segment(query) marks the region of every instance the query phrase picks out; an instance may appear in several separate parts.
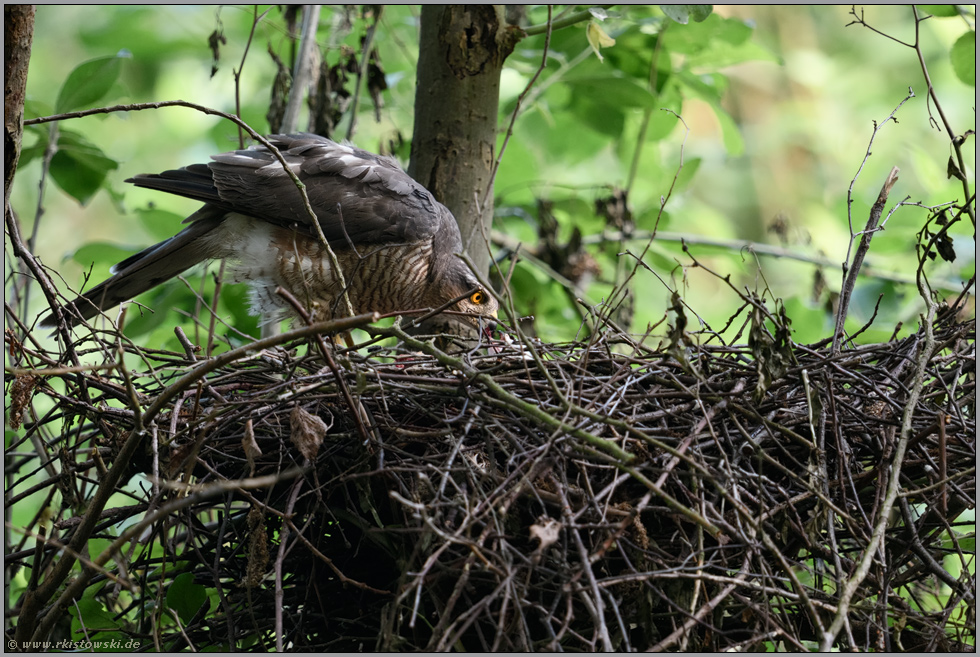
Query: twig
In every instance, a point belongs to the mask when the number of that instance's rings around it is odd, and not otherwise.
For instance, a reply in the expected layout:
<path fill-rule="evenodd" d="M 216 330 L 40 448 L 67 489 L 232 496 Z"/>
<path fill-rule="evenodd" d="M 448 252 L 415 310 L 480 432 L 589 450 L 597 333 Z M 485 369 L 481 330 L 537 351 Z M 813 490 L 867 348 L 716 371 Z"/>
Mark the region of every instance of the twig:
<path fill-rule="evenodd" d="M 60 601 L 35 625 L 36 615 L 68 575 L 74 561 L 72 554 L 79 553 L 94 527 L 111 495 L 115 494 L 117 484 L 128 468 L 137 448 L 145 436 L 144 425 L 136 426 L 125 439 L 113 465 L 102 480 L 79 527 L 75 531 L 67 553 L 62 556 L 46 579 L 37 589 L 29 591 L 25 597 L 16 633 L 16 641 L 27 641 L 31 636 L 44 637 L 59 615 Z M 202 364 L 165 389 L 144 412 L 142 422 L 151 422 L 173 397 L 212 371 L 256 351 L 280 344 L 291 339 L 324 331 L 350 329 L 375 320 L 377 315 L 373 314 L 327 322 L 322 322 L 263 340 L 226 352 Z M 80 591 L 87 583 L 87 578 L 79 577 L 60 599 L 66 601 L 71 598 L 63 597 L 70 591 Z"/>
<path fill-rule="evenodd" d="M 280 530 L 280 536 L 277 556 L 274 564 L 275 580 L 275 598 L 274 629 L 277 652 L 282 653 L 284 648 L 283 615 L 284 604 L 283 575 L 283 565 L 287 551 L 291 546 L 289 541 L 292 525 L 288 523 L 284 523 Z M 302 478 L 297 477 L 290 488 L 290 492 L 285 511 L 285 517 L 291 517 L 303 482 Z M 310 463 L 308 459 L 304 462 L 304 467 L 308 467 Z"/>
<path fill-rule="evenodd" d="M 368 415 L 362 405 L 354 400 L 344 378 L 341 373 L 332 354 L 332 350 L 327 347 L 323 339 L 323 333 L 314 333 L 312 337 L 317 341 L 321 354 L 328 365 L 343 395 L 346 402 L 354 417 L 358 431 L 365 445 L 369 442 L 369 436 L 363 420 Z M 306 323 L 308 327 L 314 324 L 309 314 L 299 301 L 290 293 L 282 287 L 277 287 L 275 292 L 287 300 Z"/>
<path fill-rule="evenodd" d="M 285 134 L 294 132 L 298 129 L 300 112 L 303 104 L 303 96 L 310 86 L 313 75 L 312 69 L 317 45 L 316 37 L 321 5 L 302 5 L 303 15 L 301 29 L 300 44 L 294 65 L 293 78 L 288 101 L 283 116 L 281 129 Z"/>
<path fill-rule="evenodd" d="M 372 47 L 376 31 L 384 9 L 384 5 L 372 5 L 374 16 L 374 21 L 366 30 L 363 40 L 361 51 L 361 59 L 359 64 L 354 92 L 348 112 L 350 117 L 346 139 L 351 141 L 354 135 L 357 117 L 357 109 L 361 92 L 369 62 Z"/>
<path fill-rule="evenodd" d="M 258 12 L 258 6 L 254 6 L 252 23 L 239 66 L 237 69 L 232 69 L 234 79 L 236 116 L 241 117 L 240 88 L 241 77 L 249 49 L 255 34 L 255 30 L 260 19 Z M 245 146 L 244 136 L 241 126 L 238 126 L 239 148 L 243 149 Z M 270 10 L 266 10 L 262 15 L 263 18 Z"/>
<path fill-rule="evenodd" d="M 727 598 L 748 575 L 749 558 L 747 554 L 741 569 L 734 582 L 729 584 L 710 600 L 703 605 L 689 618 L 682 625 L 647 650 L 651 652 L 662 652 L 671 648 L 679 639 L 685 635 L 709 613 L 713 611 L 721 602 Z"/>
<path fill-rule="evenodd" d="M 542 50 L 542 60 L 539 66 L 517 99 L 516 104 L 511 116 L 505 136 L 491 170 L 487 186 L 483 193 L 483 197 L 479 204 L 481 208 L 485 206 L 493 189 L 494 182 L 499 166 L 512 134 L 515 123 L 523 102 L 541 74 L 547 66 L 551 36 L 551 20 L 553 8 L 551 4 L 547 5 L 548 20 L 545 26 L 545 39 Z"/>
<path fill-rule="evenodd" d="M 934 353 L 935 345 L 933 326 L 936 310 L 936 305 L 920 276 L 920 295 L 927 305 L 926 315 L 920 317 L 920 324 L 923 335 L 922 343 L 915 361 L 915 372 L 908 388 L 908 395 L 903 407 L 900 433 L 889 468 L 884 498 L 880 502 L 876 514 L 877 518 L 869 543 L 863 550 L 855 572 L 847 580 L 840 594 L 836 615 L 828 628 L 823 634 L 820 641 L 820 649 L 825 652 L 829 651 L 847 618 L 851 601 L 869 572 L 876 554 L 884 547 L 883 540 L 899 490 L 902 468 L 908 443 L 912 433 L 912 418 L 922 392 L 927 367 Z"/>
<path fill-rule="evenodd" d="M 590 20 L 594 17 L 593 10 L 597 8 L 604 9 L 610 8 L 616 5 L 597 5 L 589 9 L 576 12 L 564 18 L 556 20 L 552 23 L 551 16 L 552 6 L 548 5 L 549 18 L 546 23 L 538 25 L 530 26 L 524 30 L 527 36 L 535 36 L 541 34 L 547 34 L 556 30 L 562 29 L 584 21 Z"/>
<path fill-rule="evenodd" d="M 849 267 L 845 264 L 846 277 L 841 290 L 832 347 L 832 354 L 839 354 L 844 331 L 844 324 L 846 319 L 850 301 L 856 283 L 857 277 L 862 267 L 864 259 L 870 247 L 871 240 L 878 227 L 878 224 L 889 194 L 898 179 L 899 168 L 894 166 L 883 185 L 876 201 L 872 206 L 865 229 L 861 234 L 861 240 L 852 262 Z M 854 236 L 852 228 L 852 241 Z"/>
<path fill-rule="evenodd" d="M 582 540 L 579 529 L 572 517 L 571 508 L 566 495 L 566 486 L 553 479 L 555 486 L 562 498 L 563 506 L 563 515 L 565 519 L 566 531 L 570 533 L 575 542 L 579 558 L 579 565 L 587 580 L 592 593 L 592 600 L 594 619 L 603 648 L 607 652 L 615 651 L 605 621 L 604 603 L 592 567 L 592 563 L 587 550 Z"/>
<path fill-rule="evenodd" d="M 630 282 L 636 274 L 641 264 L 645 265 L 643 259 L 651 248 L 658 231 L 659 225 L 668 202 L 672 195 L 684 165 L 685 148 L 690 129 L 682 117 L 672 110 L 664 109 L 662 111 L 673 114 L 685 127 L 685 134 L 680 147 L 678 157 L 678 164 L 669 188 L 665 194 L 661 195 L 659 207 L 653 229 L 641 252 L 638 256 L 634 256 L 635 260 L 631 271 L 614 288 L 610 298 L 616 298 L 620 294 L 624 294 Z M 615 308 L 610 306 L 604 316 L 611 318 Z"/>
<path fill-rule="evenodd" d="M 968 171 L 962 150 L 962 145 L 968 136 L 973 134 L 972 130 L 961 136 L 955 133 L 945 114 L 930 76 L 922 48 L 920 24 L 932 16 L 919 17 L 919 7 L 910 7 L 913 14 L 915 34 L 915 38 L 912 44 L 901 40 L 879 30 L 865 21 L 863 9 L 859 15 L 853 6 L 850 13 L 856 19 L 847 25 L 858 24 L 875 33 L 899 44 L 914 50 L 928 90 L 927 97 L 935 104 L 944 128 L 956 155 L 959 171 L 964 172 Z M 960 178 L 963 187 L 964 199 L 964 206 L 975 228 L 976 224 L 975 210 L 970 200 L 973 196 L 970 189 L 970 180 L 965 175 Z M 930 111 L 930 121 L 935 124 Z"/>

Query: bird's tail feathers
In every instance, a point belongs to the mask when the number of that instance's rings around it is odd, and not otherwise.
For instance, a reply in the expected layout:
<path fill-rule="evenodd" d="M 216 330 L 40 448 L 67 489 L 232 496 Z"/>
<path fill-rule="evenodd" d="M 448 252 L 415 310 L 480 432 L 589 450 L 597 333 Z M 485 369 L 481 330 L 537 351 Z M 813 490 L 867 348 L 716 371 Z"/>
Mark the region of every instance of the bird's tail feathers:
<path fill-rule="evenodd" d="M 74 326 L 120 304 L 179 274 L 202 261 L 217 255 L 214 251 L 214 242 L 204 237 L 224 220 L 224 212 L 206 206 L 190 217 L 193 221 L 188 227 L 173 237 L 148 248 L 126 259 L 111 268 L 112 276 L 60 308 L 68 326 Z M 57 326 L 57 316 L 51 313 L 41 321 L 41 326 L 52 328 Z"/>

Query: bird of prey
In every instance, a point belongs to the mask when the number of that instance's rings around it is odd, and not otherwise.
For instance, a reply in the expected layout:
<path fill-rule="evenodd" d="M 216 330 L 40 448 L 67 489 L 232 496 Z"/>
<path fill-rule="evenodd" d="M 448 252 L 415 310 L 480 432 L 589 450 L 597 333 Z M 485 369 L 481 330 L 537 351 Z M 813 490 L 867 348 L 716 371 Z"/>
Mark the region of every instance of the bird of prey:
<path fill-rule="evenodd" d="M 112 276 L 61 308 L 66 322 L 73 326 L 150 289 L 207 259 L 225 259 L 236 282 L 249 282 L 252 311 L 270 320 L 296 315 L 291 305 L 275 290 L 280 286 L 303 304 L 315 320 L 344 317 L 348 311 L 342 299 L 343 279 L 355 314 L 371 312 L 388 313 L 446 306 L 458 318 L 474 326 L 497 315 L 497 303 L 457 254 L 463 251 L 460 232 L 453 214 L 390 159 L 312 134 L 292 134 L 267 137 L 304 186 L 323 235 L 336 255 L 343 277 L 338 276 L 298 189 L 273 152 L 262 145 L 212 156 L 209 164 L 196 164 L 158 174 L 145 174 L 126 180 L 136 185 L 199 200 L 205 205 L 185 220 L 186 228 L 171 238 L 137 253 L 113 267 Z M 52 313 L 42 324 L 53 327 L 58 322 Z"/>

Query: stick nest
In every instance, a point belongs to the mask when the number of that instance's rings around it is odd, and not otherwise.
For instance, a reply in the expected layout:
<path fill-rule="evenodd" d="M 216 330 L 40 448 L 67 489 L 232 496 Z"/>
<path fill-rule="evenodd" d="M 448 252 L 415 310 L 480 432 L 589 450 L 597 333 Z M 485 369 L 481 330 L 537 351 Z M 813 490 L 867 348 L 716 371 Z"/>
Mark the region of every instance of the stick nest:
<path fill-rule="evenodd" d="M 336 369 L 327 366 L 316 343 L 300 340 L 210 369 L 192 355 L 127 348 L 130 367 L 18 376 L 10 388 L 12 421 L 41 396 L 53 399 L 54 408 L 25 425 L 28 439 L 55 435 L 64 474 L 49 480 L 67 499 L 52 536 L 67 545 L 89 495 L 133 430 L 143 421 L 142 440 L 123 480 L 121 501 L 105 510 L 93 536 L 111 539 L 132 530 L 88 587 L 126 633 L 159 648 L 273 649 L 278 635 L 286 648 L 309 651 L 686 649 L 690 650 L 813 649 L 837 610 L 883 513 L 889 521 L 868 573 L 844 603 L 847 621 L 835 644 L 842 649 L 943 651 L 970 648 L 975 641 L 972 512 L 975 502 L 975 328 L 946 313 L 936 322 L 934 345 L 923 334 L 831 354 L 829 346 L 780 344 L 778 333 L 752 332 L 748 346 L 700 346 L 682 338 L 654 353 L 609 329 L 587 343 L 510 345 L 501 352 L 449 356 L 428 344 L 334 354 Z M 905 418 L 908 424 L 896 505 L 882 509 Z M 921 349 L 932 344 L 918 401 L 905 417 Z M 43 571 L 55 553 L 49 542 L 32 564 Z M 110 342 L 95 345 L 112 363 L 119 347 Z M 14 562 L 27 564 L 36 551 L 25 546 Z M 160 408 L 148 422 L 134 411 Z"/>

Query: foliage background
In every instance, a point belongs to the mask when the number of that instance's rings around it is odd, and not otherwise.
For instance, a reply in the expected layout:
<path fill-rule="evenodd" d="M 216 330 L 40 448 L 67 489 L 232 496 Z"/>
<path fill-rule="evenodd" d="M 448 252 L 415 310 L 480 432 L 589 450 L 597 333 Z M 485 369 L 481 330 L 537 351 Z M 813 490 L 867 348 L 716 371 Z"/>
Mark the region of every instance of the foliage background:
<path fill-rule="evenodd" d="M 584 23 L 553 33 L 548 66 L 523 104 L 496 178 L 496 227 L 529 245 L 537 241 L 537 199 L 552 200 L 563 240 L 575 225 L 588 237 L 604 227 L 591 205 L 614 187 L 626 188 L 638 230 L 651 230 L 683 153 L 684 169 L 658 229 L 692 241 L 695 256 L 740 287 L 769 288 L 786 303 L 799 343 L 822 339 L 832 327 L 832 293 L 841 285 L 839 268 L 823 268 L 829 290 L 814 289 L 814 265 L 789 259 L 756 258 L 738 249 L 737 239 L 780 245 L 800 255 L 842 263 L 848 245 L 846 190 L 863 157 L 874 121 L 882 122 L 912 88 L 917 93 L 879 137 L 873 155 L 854 189 L 854 219 L 860 226 L 888 171 L 898 165 L 903 171 L 893 197 L 933 204 L 958 196 L 959 185 L 945 178 L 948 140 L 929 125 L 924 85 L 913 51 L 853 24 L 847 7 L 719 7 L 704 23 L 669 24 L 658 52 L 655 38 L 664 15 L 654 7 L 621 7 L 598 25 L 617 41 L 600 60 L 590 49 Z M 118 80 L 100 104 L 182 99 L 233 112 L 236 76 L 254 16 L 252 7 L 64 7 L 39 7 L 30 75 L 28 116 L 52 112 L 63 80 L 81 61 L 125 52 Z M 93 260 L 96 282 L 124 254 L 171 235 L 196 203 L 133 188 L 121 181 L 133 174 L 175 168 L 236 146 L 237 130 L 229 123 L 182 107 L 85 118 L 63 123 L 62 129 L 81 133 L 117 164 L 85 207 L 48 186 L 37 253 L 76 289 Z M 391 6 L 384 10 L 376 42 L 388 85 L 378 123 L 368 94 L 362 95 L 355 142 L 374 151 L 403 139 L 395 154 L 407 158 L 415 85 L 417 7 Z M 718 279 L 689 265 L 675 240 L 654 241 L 646 261 L 665 281 L 644 270 L 638 274 L 634 331 L 663 318 L 673 288 L 680 288 L 690 308 L 711 326 L 720 327 L 739 303 Z M 950 48 L 967 31 L 967 18 L 931 18 L 922 25 L 925 59 L 953 126 L 972 127 L 973 90 L 953 73 Z M 240 79 L 243 118 L 262 133 L 275 68 L 266 48 L 287 56 L 288 42 L 280 12 L 274 7 L 259 21 Z M 578 334 L 580 317 L 558 285 L 534 265 L 522 262 L 511 279 L 520 312 L 536 316 L 539 335 L 564 340 Z M 852 329 L 866 322 L 880 293 L 884 296 L 878 323 L 863 339 L 886 340 L 898 322 L 912 320 L 921 306 L 911 287 L 868 277 L 861 282 L 851 314 Z M 922 213 L 908 207 L 898 212 L 875 240 L 868 266 L 908 276 L 915 266 L 911 248 Z M 501 85 L 501 133 L 517 99 L 540 62 L 543 34 L 524 39 L 507 61 Z M 322 15 L 319 40 L 332 64 L 344 47 L 357 49 L 367 20 L 353 12 L 327 7 Z M 937 264 L 932 276 L 952 291 L 975 271 L 972 232 L 963 225 L 954 230 L 958 261 Z M 911 41 L 911 9 L 878 6 L 861 9 L 867 20 L 885 33 Z M 40 157 L 20 170 L 13 200 L 27 225 L 37 201 Z M 603 272 L 583 297 L 589 305 L 603 301 L 617 270 L 615 246 L 591 249 Z M 208 36 L 217 29 L 226 37 L 213 78 Z M 179 285 L 151 294 L 162 308 L 175 305 Z M 658 97 L 647 92 L 653 54 L 658 58 Z M 548 17 L 543 7 L 533 7 L 526 22 L 540 25 Z M 244 330 L 254 331 L 254 320 L 237 311 L 234 319 Z M 705 238 L 728 240 L 726 248 L 696 244 Z M 226 313 L 240 303 L 241 291 L 226 297 Z M 170 321 L 151 342 L 171 340 Z M 786 225 L 783 237 L 769 231 L 777 219 Z M 647 110 L 651 119 L 643 141 L 638 139 Z M 679 113 L 690 132 L 660 107 Z M 131 336 L 149 329 L 137 322 Z"/>

